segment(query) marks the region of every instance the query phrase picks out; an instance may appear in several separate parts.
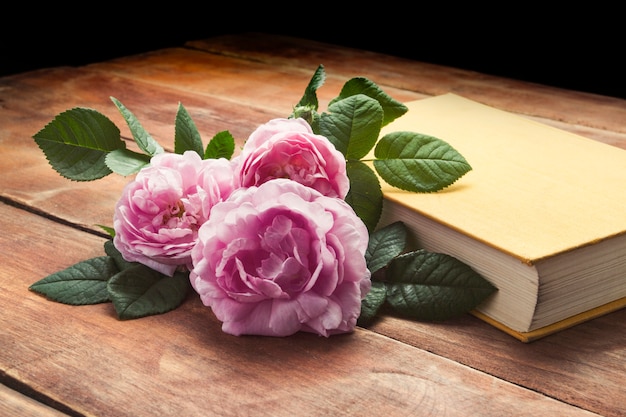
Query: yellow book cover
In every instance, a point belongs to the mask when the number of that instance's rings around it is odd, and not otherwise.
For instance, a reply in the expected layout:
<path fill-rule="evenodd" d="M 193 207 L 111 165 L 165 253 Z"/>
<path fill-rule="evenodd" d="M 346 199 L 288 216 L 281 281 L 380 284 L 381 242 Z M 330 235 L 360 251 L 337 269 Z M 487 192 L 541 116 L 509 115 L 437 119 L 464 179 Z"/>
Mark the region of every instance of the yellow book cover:
<path fill-rule="evenodd" d="M 424 194 L 405 192 L 382 183 L 385 198 L 381 226 L 397 220 L 404 221 L 414 232 L 414 246 L 451 255 L 471 266 L 498 287 L 498 291 L 476 309 L 475 314 L 522 340 L 527 341 L 622 307 L 626 304 L 626 150 L 614 147 L 452 94 L 447 94 L 407 103 L 408 112 L 383 129 L 383 134 L 395 131 L 411 131 L 433 136 L 448 142 L 468 160 L 473 169 L 451 186 L 441 192 Z"/>

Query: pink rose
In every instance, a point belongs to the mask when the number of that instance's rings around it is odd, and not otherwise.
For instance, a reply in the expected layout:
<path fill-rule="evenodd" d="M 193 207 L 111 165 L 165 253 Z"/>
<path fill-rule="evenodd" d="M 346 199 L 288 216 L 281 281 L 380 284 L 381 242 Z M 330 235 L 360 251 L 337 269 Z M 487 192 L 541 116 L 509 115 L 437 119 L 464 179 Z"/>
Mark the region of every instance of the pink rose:
<path fill-rule="evenodd" d="M 285 131 L 307 133 L 313 133 L 311 126 L 302 118 L 293 119 L 283 118 L 276 118 L 278 119 L 273 119 L 260 126 L 250 135 L 245 144 L 245 147 L 252 149 L 258 148 L 262 144 L 270 139 L 275 134 Z"/>
<path fill-rule="evenodd" d="M 234 162 L 237 166 L 237 171 L 242 187 L 258 186 L 267 181 L 278 178 L 288 178 L 317 190 L 326 196 L 345 198 L 349 188 L 349 181 L 346 171 L 346 163 L 344 155 L 339 152 L 326 137 L 314 134 L 311 128 L 304 119 L 274 119 L 256 129 L 250 136 L 244 145 L 241 154 Z"/>
<path fill-rule="evenodd" d="M 225 159 L 212 159 L 202 160 L 197 153 L 189 151 L 183 154 L 163 153 L 153 157 L 150 165 L 139 172 L 134 180 L 126 185 L 120 199 L 115 206 L 114 221 L 115 237 L 113 243 L 127 261 L 139 262 L 167 275 L 171 276 L 179 266 L 191 267 L 191 250 L 197 241 L 198 229 L 208 219 L 211 208 L 217 203 L 228 197 L 234 188 L 234 175 L 230 162 Z"/>
<path fill-rule="evenodd" d="M 249 334 L 275 336 L 287 336 L 300 331 L 312 332 L 327 337 L 333 334 L 351 332 L 354 328 L 361 309 L 361 302 L 371 287 L 370 273 L 366 266 L 365 253 L 369 237 L 365 225 L 344 200 L 325 196 L 313 189 L 286 179 L 276 179 L 254 187 L 238 189 L 225 201 L 215 205 L 207 222 L 200 228 L 198 242 L 192 251 L 193 268 L 190 274 L 191 283 L 205 305 L 210 307 L 218 319 L 223 322 L 222 331 L 235 335 Z"/>

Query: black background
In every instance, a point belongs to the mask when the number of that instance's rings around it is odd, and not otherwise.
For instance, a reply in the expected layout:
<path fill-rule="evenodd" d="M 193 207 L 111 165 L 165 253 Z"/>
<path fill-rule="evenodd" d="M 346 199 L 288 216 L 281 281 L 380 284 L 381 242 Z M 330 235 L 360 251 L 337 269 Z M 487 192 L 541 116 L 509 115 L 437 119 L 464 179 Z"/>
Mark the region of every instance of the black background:
<path fill-rule="evenodd" d="M 187 41 L 222 34 L 242 32 L 263 32 L 290 35 L 395 55 L 408 58 L 543 84 L 622 98 L 626 98 L 624 43 L 623 23 L 619 20 L 622 12 L 605 8 L 548 11 L 526 3 L 523 7 L 510 5 L 479 9 L 474 4 L 463 10 L 455 5 L 440 3 L 436 9 L 425 3 L 417 3 L 411 8 L 390 3 L 384 5 L 389 10 L 383 11 L 363 6 L 342 6 L 344 10 L 334 10 L 332 5 L 321 8 L 323 4 L 309 3 L 275 6 L 260 4 L 253 9 L 244 3 L 216 6 L 205 3 L 203 7 L 188 9 L 189 5 L 179 4 L 177 9 L 135 8 L 120 3 L 92 6 L 83 3 L 79 6 L 70 5 L 56 6 L 21 6 L 6 15 L 0 31 L 0 75 L 7 75 L 39 68 L 64 65 L 77 66 L 89 63 L 166 47 L 181 46 Z"/>

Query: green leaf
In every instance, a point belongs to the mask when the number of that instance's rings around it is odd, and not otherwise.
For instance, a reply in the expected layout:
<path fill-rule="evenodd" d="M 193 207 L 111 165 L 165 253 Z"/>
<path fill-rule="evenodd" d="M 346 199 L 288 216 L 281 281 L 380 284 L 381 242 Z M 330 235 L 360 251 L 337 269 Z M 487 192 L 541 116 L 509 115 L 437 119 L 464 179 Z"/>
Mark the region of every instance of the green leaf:
<path fill-rule="evenodd" d="M 136 262 L 130 262 L 125 260 L 122 255 L 119 251 L 114 245 L 113 240 L 109 239 L 110 240 L 105 241 L 104 246 L 105 253 L 114 260 L 116 266 L 119 272 L 139 264 Z"/>
<path fill-rule="evenodd" d="M 471 167 L 462 155 L 446 142 L 434 137 L 411 132 L 393 132 L 382 137 L 376 146 L 374 154 L 377 159 L 374 160 L 374 166 L 381 178 L 391 185 L 403 190 L 415 192 L 431 192 L 438 191 L 450 185 L 472 169 Z"/>
<path fill-rule="evenodd" d="M 375 281 L 372 281 L 372 286 L 369 292 L 361 304 L 361 312 L 359 317 L 357 320 L 357 324 L 362 327 L 366 327 L 371 324 L 381 306 L 384 304 L 386 297 L 386 287 L 384 283 Z"/>
<path fill-rule="evenodd" d="M 345 198 L 345 200 L 353 209 L 358 216 L 364 223 L 370 232 L 374 230 L 380 218 L 382 211 L 383 199 L 383 195 L 378 178 L 370 167 L 360 161 L 348 161 L 346 165 L 348 177 L 350 181 L 350 188 Z"/>
<path fill-rule="evenodd" d="M 204 153 L 204 159 L 214 158 L 213 159 L 225 158 L 230 160 L 234 152 L 235 146 L 235 141 L 233 135 L 228 131 L 223 131 L 217 133 L 209 142 Z"/>
<path fill-rule="evenodd" d="M 349 80 L 343 87 L 338 97 L 329 102 L 329 106 L 340 100 L 359 94 L 363 94 L 378 101 L 382 108 L 384 113 L 382 124 L 384 126 L 403 115 L 409 110 L 403 103 L 399 102 L 388 95 L 375 83 L 368 79 L 363 77 L 357 77 Z"/>
<path fill-rule="evenodd" d="M 477 306 L 496 290 L 492 284 L 467 265 L 453 257 L 443 254 L 419 250 L 401 255 L 394 259 L 389 265 L 386 272 L 387 290 L 387 303 L 397 312 L 407 317 L 422 320 L 443 320 L 461 315 L 470 311 Z"/>
<path fill-rule="evenodd" d="M 319 105 L 317 96 L 316 92 L 324 83 L 326 78 L 326 74 L 323 65 L 319 65 L 305 89 L 304 95 L 296 105 L 296 107 L 307 107 L 317 111 Z"/>
<path fill-rule="evenodd" d="M 328 138 L 340 152 L 344 154 L 347 159 L 359 160 L 371 150 L 379 137 L 383 116 L 383 111 L 378 101 L 362 94 L 358 94 L 335 102 L 327 108 L 330 113 L 322 113 L 319 126 L 320 134 Z"/>
<path fill-rule="evenodd" d="M 188 273 L 177 273 L 172 277 L 164 275 L 142 264 L 137 264 L 116 274 L 109 280 L 108 287 L 109 294 L 119 318 L 123 320 L 140 318 L 151 315 L 161 314 L 174 309 L 183 302 L 191 287 Z"/>
<path fill-rule="evenodd" d="M 105 160 L 108 167 L 114 172 L 123 176 L 128 176 L 136 173 L 146 166 L 150 164 L 150 156 L 132 151 L 127 149 L 117 150 L 111 152 L 107 155 Z"/>
<path fill-rule="evenodd" d="M 194 151 L 199 155 L 203 155 L 203 145 L 200 134 L 194 122 L 189 114 L 182 104 L 179 103 L 177 114 L 176 113 L 175 128 L 174 152 L 178 154 L 183 154 L 184 152 L 189 150 Z"/>
<path fill-rule="evenodd" d="M 37 293 L 44 295 L 50 299 L 61 303 L 73 305 L 84 305 L 101 303 L 109 301 L 107 286 L 107 279 L 119 272 L 112 258 L 108 256 L 102 256 L 82 261 L 70 267 L 50 275 L 43 279 L 38 281 L 30 286 L 29 289 Z"/>
<path fill-rule="evenodd" d="M 102 229 L 107 233 L 108 233 L 111 238 L 115 237 L 115 229 L 109 226 L 98 224 L 95 225 L 99 227 Z"/>
<path fill-rule="evenodd" d="M 33 137 L 37 144 L 44 153 L 53 169 L 66 178 L 77 181 L 92 181 L 109 175 L 112 171 L 105 165 L 105 157 L 109 151 L 125 148 L 125 144 L 120 135 L 120 131 L 110 119 L 95 110 L 83 108 L 74 108 L 59 114 Z"/>
<path fill-rule="evenodd" d="M 399 255 L 405 250 L 407 239 L 407 229 L 403 222 L 395 222 L 377 230 L 370 234 L 367 250 L 365 256 L 368 268 L 372 274 L 389 264 L 395 257 Z"/>
<path fill-rule="evenodd" d="M 319 124 L 320 116 L 317 112 L 319 104 L 316 92 L 324 83 L 326 78 L 324 67 L 320 65 L 315 72 L 306 88 L 303 96 L 294 108 L 290 118 L 302 118 L 309 123 L 314 133 L 319 134 Z"/>
<path fill-rule="evenodd" d="M 111 99 L 118 109 L 126 121 L 134 140 L 142 151 L 151 156 L 164 152 L 164 150 L 151 136 L 144 128 L 138 120 L 120 101 L 113 97 Z"/>

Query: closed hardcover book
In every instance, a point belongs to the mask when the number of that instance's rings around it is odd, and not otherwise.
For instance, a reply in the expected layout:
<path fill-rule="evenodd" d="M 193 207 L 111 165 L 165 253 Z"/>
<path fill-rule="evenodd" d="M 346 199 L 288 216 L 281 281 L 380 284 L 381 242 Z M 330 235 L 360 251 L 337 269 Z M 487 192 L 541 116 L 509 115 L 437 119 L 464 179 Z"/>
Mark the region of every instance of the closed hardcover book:
<path fill-rule="evenodd" d="M 448 254 L 466 263 L 499 289 L 473 311 L 476 316 L 523 341 L 528 342 L 601 315 L 620 309 L 626 305 L 626 150 L 605 144 L 452 94 L 434 97 L 407 103 L 408 112 L 383 129 L 383 134 L 395 131 L 410 131 L 437 137 L 449 143 L 467 159 L 473 169 L 448 188 L 435 193 L 415 193 L 403 191 L 382 183 L 384 202 L 381 226 L 397 221 L 403 221 L 411 231 L 412 247 Z"/>

